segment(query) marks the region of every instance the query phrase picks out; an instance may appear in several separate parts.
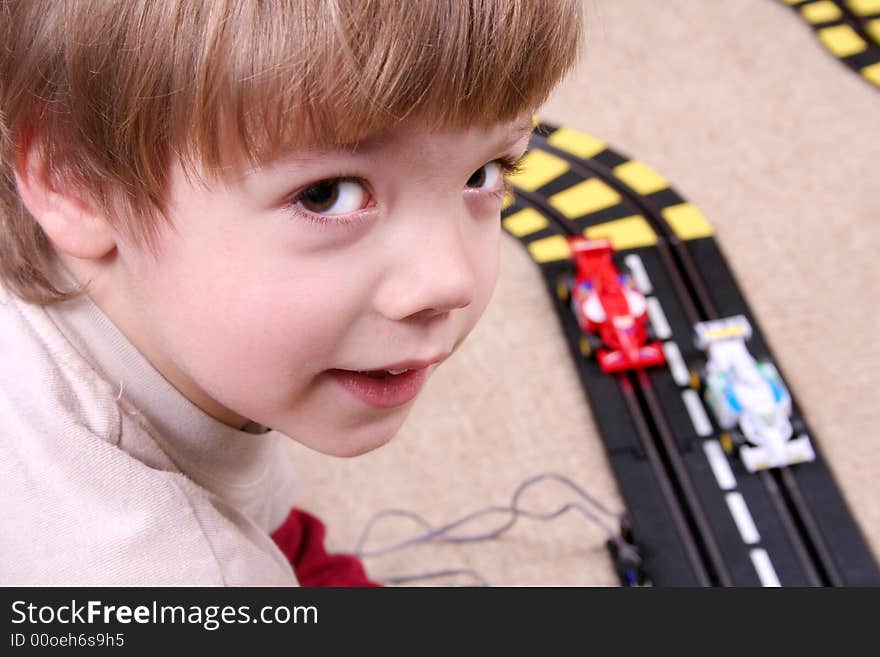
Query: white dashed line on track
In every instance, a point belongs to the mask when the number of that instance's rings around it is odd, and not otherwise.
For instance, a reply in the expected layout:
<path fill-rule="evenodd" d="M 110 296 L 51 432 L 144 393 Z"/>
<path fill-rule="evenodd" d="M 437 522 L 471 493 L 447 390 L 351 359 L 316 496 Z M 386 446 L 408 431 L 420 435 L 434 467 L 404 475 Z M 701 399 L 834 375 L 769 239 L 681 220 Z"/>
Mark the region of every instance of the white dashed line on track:
<path fill-rule="evenodd" d="M 638 288 L 645 296 L 652 294 L 653 290 L 652 284 L 642 261 L 638 255 L 634 254 L 629 254 L 623 260 L 632 273 L 633 277 Z"/>
<path fill-rule="evenodd" d="M 781 587 L 780 582 L 766 550 L 761 548 L 757 548 L 750 551 L 750 556 L 763 587 Z"/>
<path fill-rule="evenodd" d="M 704 437 L 712 435 L 713 431 L 711 423 L 706 414 L 697 392 L 691 389 L 682 390 L 681 396 L 697 434 Z"/>
<path fill-rule="evenodd" d="M 647 310 L 651 324 L 658 339 L 665 340 L 671 337 L 672 333 L 666 317 L 658 299 L 655 297 L 647 297 Z"/>
<path fill-rule="evenodd" d="M 723 490 L 730 490 L 736 487 L 737 483 L 724 452 L 720 444 L 717 440 L 709 440 L 703 442 L 703 448 L 715 477 L 719 487 Z"/>
<path fill-rule="evenodd" d="M 754 544 L 760 542 L 760 535 L 752 517 L 741 494 L 737 492 L 727 493 L 725 497 L 728 506 L 743 540 L 747 544 Z"/>
<path fill-rule="evenodd" d="M 684 362 L 679 349 L 676 343 L 671 341 L 667 341 L 663 343 L 663 350 L 671 373 L 676 383 L 680 386 L 687 386 L 690 380 L 690 373 Z"/>

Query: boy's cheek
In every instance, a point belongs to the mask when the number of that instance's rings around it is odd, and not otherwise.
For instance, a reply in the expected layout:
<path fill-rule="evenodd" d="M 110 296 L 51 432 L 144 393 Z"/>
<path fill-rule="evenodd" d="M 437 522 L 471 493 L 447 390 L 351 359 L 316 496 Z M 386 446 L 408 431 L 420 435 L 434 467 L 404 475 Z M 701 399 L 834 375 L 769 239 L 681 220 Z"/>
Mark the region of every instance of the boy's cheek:
<path fill-rule="evenodd" d="M 473 300 L 469 306 L 459 311 L 459 330 L 455 345 L 456 350 L 470 334 L 486 310 L 493 294 L 498 280 L 500 255 L 498 241 L 492 242 L 484 242 L 478 253 L 479 259 L 477 259 L 474 266 L 475 276 L 475 286 Z"/>
<path fill-rule="evenodd" d="M 479 299 L 480 304 L 477 319 L 482 315 L 488 305 L 497 284 L 500 267 L 500 244 L 501 236 L 500 221 L 496 221 L 493 228 L 488 231 L 484 247 L 479 254 L 479 266 L 481 270 L 477 284 L 478 288 L 475 300 Z"/>

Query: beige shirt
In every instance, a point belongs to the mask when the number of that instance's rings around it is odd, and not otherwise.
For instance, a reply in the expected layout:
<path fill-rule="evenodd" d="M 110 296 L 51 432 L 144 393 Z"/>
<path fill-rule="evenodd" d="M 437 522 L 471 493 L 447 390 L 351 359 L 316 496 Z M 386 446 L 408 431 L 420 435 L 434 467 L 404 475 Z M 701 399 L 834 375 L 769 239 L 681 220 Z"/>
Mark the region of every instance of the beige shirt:
<path fill-rule="evenodd" d="M 0 585 L 297 585 L 290 563 L 271 540 L 270 533 L 282 523 L 293 505 L 293 471 L 284 437 L 276 432 L 251 433 L 231 428 L 208 416 L 172 387 L 146 360 L 88 297 L 46 307 L 26 304 L 0 287 Z"/>

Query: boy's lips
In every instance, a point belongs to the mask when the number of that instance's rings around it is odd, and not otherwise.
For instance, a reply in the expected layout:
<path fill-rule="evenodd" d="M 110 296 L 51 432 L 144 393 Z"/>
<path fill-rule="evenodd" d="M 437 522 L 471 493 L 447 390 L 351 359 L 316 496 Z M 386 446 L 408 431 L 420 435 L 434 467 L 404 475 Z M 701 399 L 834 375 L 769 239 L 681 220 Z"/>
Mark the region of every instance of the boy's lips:
<path fill-rule="evenodd" d="M 447 358 L 447 354 L 433 358 L 417 360 L 413 359 L 394 363 L 380 368 L 365 370 L 355 370 L 333 369 L 328 372 L 340 386 L 367 405 L 376 408 L 393 408 L 404 404 L 414 399 L 420 391 L 427 377 L 427 372 L 429 367 Z"/>
<path fill-rule="evenodd" d="M 376 371 L 370 373 L 336 369 L 329 372 L 332 378 L 343 388 L 367 405 L 376 408 L 393 408 L 404 404 L 414 399 L 421 389 L 427 377 L 427 367 L 415 369 L 408 369 L 399 374 L 393 375 L 386 372 Z"/>
<path fill-rule="evenodd" d="M 393 371 L 407 369 L 423 369 L 447 359 L 448 354 L 443 354 L 438 356 L 426 359 L 413 359 L 402 361 L 376 368 L 362 369 L 357 371 Z"/>

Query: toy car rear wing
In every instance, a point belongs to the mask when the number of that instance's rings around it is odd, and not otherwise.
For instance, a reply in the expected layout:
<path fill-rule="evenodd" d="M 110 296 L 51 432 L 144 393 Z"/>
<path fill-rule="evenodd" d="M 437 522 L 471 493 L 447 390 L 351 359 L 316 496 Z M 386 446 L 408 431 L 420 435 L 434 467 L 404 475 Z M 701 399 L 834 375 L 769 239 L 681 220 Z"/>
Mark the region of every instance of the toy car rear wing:
<path fill-rule="evenodd" d="M 743 314 L 730 317 L 702 322 L 695 324 L 695 344 L 699 349 L 704 350 L 712 343 L 724 340 L 735 339 L 749 340 L 752 335 L 752 329 L 747 319 Z"/>
<path fill-rule="evenodd" d="M 610 240 L 603 238 L 591 240 L 581 236 L 572 236 L 567 239 L 573 254 L 594 251 L 600 252 L 603 251 L 612 251 L 612 245 Z"/>

